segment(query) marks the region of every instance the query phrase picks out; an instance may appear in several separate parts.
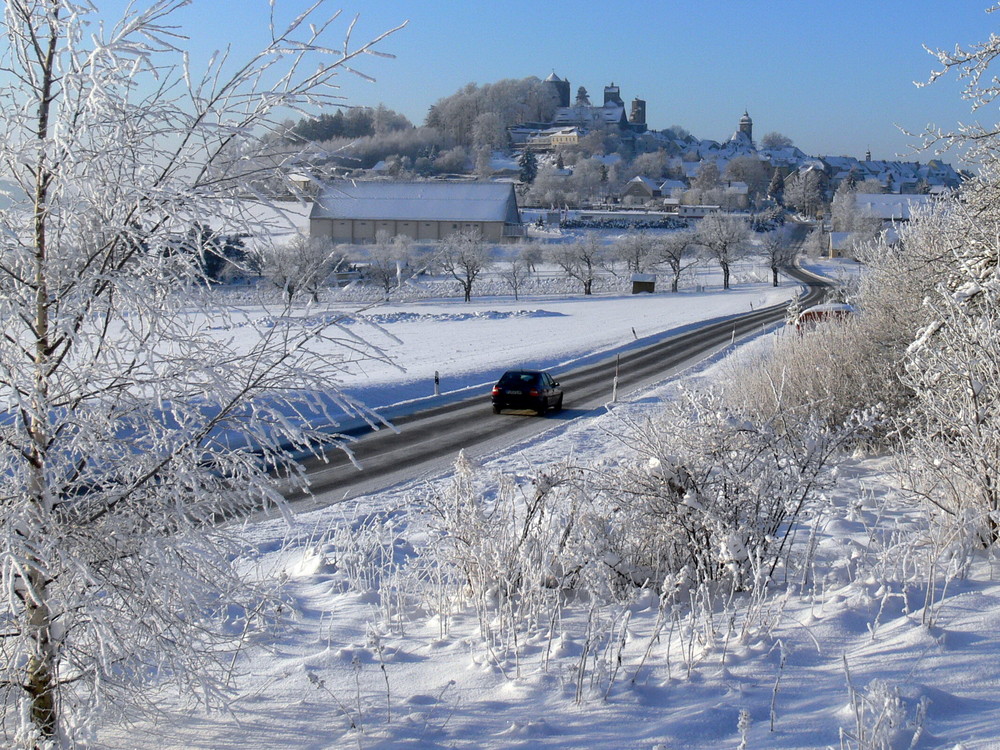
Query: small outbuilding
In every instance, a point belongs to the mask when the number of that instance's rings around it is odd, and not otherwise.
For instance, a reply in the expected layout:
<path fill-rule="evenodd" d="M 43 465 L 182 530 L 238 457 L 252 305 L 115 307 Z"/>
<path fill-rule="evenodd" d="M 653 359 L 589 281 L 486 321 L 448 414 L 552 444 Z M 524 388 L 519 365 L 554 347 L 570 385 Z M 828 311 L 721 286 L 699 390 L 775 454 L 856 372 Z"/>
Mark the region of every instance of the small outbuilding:
<path fill-rule="evenodd" d="M 647 293 L 651 293 L 655 292 L 655 286 L 656 278 L 655 274 L 636 273 L 631 276 L 632 286 L 632 294 Z"/>
<path fill-rule="evenodd" d="M 317 194 L 310 216 L 310 233 L 312 237 L 325 237 L 341 243 L 374 242 L 379 231 L 392 236 L 404 235 L 418 241 L 443 239 L 458 232 L 475 232 L 488 242 L 514 241 L 525 234 L 512 183 L 427 181 L 423 182 L 357 181 L 342 180 L 325 184 Z"/>

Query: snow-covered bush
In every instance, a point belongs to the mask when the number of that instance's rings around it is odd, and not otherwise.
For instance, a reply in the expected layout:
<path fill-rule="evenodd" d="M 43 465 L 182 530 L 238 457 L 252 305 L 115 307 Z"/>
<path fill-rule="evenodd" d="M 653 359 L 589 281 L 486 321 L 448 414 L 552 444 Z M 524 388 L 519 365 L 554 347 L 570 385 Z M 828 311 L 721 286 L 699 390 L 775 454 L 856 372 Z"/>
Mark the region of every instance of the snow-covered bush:
<path fill-rule="evenodd" d="M 903 380 L 905 351 L 928 314 L 921 303 L 941 271 L 936 244 L 930 241 L 934 233 L 923 234 L 911 229 L 903 232 L 903 248 L 878 243 L 867 246 L 864 251 L 866 266 L 856 290 L 846 289 L 846 297 L 857 310 L 850 318 L 830 320 L 802 330 L 785 328 L 769 350 L 755 349 L 752 354 L 737 358 L 727 379 L 726 391 L 730 402 L 766 420 L 782 413 L 787 421 L 794 413 L 806 418 L 816 417 L 832 427 L 846 423 L 857 412 L 877 413 L 887 418 L 906 413 L 913 396 L 912 386 Z M 888 420 L 877 434 L 883 437 L 889 430 Z"/>
<path fill-rule="evenodd" d="M 463 455 L 456 461 L 454 478 L 446 491 L 428 500 L 428 522 L 432 538 L 423 554 L 432 560 L 461 597 L 476 608 L 483 636 L 498 650 L 517 641 L 513 636 L 521 629 L 546 626 L 565 589 L 572 588 L 588 560 L 581 553 L 579 526 L 587 513 L 581 513 L 581 496 L 576 489 L 577 470 L 559 466 L 540 472 L 528 486 L 520 486 L 513 476 L 486 474 Z"/>
<path fill-rule="evenodd" d="M 738 588 L 749 588 L 768 579 L 789 553 L 797 519 L 810 511 L 809 504 L 829 481 L 825 471 L 848 431 L 831 429 L 816 419 L 792 431 L 777 418 L 756 422 L 728 407 L 717 393 L 684 393 L 680 399 L 667 405 L 663 414 L 631 429 L 623 439 L 632 455 L 601 481 L 613 517 L 606 545 L 616 553 L 616 572 L 638 584 L 649 581 L 662 588 L 729 579 Z"/>
<path fill-rule="evenodd" d="M 1000 193 L 992 170 L 967 183 L 961 197 L 948 211 L 919 229 L 918 237 L 937 246 L 950 265 L 950 275 L 927 301 L 931 320 L 908 350 L 905 379 L 917 396 L 909 424 L 913 457 L 912 488 L 949 516 L 973 524 L 983 543 L 992 544 L 1000 538 L 1000 271 L 1000 217 L 995 208 Z"/>
<path fill-rule="evenodd" d="M 926 697 L 914 706 L 912 720 L 909 716 L 908 707 L 897 687 L 881 679 L 872 680 L 864 691 L 858 689 L 854 686 L 845 658 L 845 669 L 847 676 L 850 702 L 849 709 L 853 725 L 851 729 L 841 729 L 841 747 L 845 750 L 888 750 L 905 747 L 915 748 L 923 732 L 928 704 Z"/>

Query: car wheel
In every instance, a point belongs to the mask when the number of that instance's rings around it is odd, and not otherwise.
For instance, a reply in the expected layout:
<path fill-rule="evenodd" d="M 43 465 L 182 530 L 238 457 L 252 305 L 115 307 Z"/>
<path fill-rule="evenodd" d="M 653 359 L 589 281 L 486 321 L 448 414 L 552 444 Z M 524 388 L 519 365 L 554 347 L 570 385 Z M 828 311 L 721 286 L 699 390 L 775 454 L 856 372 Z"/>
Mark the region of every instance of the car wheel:
<path fill-rule="evenodd" d="M 561 411 L 563 407 L 563 396 L 561 393 L 556 403 L 555 408 L 556 411 Z"/>
<path fill-rule="evenodd" d="M 492 410 L 494 414 L 500 414 L 501 410 L 501 406 L 497 405 L 498 404 L 493 404 L 492 406 Z"/>
<path fill-rule="evenodd" d="M 544 415 L 548 409 L 548 402 L 543 398 L 539 400 L 538 405 L 536 411 L 539 416 Z"/>

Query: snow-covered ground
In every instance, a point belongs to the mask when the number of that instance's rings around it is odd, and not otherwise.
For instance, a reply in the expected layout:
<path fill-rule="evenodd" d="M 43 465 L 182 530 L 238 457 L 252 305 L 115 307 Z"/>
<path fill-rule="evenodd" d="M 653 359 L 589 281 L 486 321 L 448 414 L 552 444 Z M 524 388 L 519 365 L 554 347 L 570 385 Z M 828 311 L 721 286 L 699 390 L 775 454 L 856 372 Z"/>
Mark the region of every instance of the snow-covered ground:
<path fill-rule="evenodd" d="M 681 613 L 664 623 L 656 596 L 638 597 L 616 612 L 618 639 L 591 641 L 595 618 L 612 616 L 587 602 L 573 602 L 511 650 L 493 651 L 473 608 L 456 604 L 447 618 L 429 613 L 441 607 L 406 595 L 436 590 L 407 577 L 407 564 L 426 531 L 417 520 L 430 499 L 453 481 L 447 475 L 297 516 L 291 527 L 278 520 L 248 526 L 261 571 L 283 574 L 291 612 L 278 634 L 256 637 L 233 664 L 237 687 L 230 712 L 206 714 L 184 709 L 178 696 L 163 696 L 161 715 L 101 733 L 101 742 L 116 748 L 648 748 L 999 748 L 1000 569 L 984 558 L 963 574 L 924 564 L 946 541 L 933 539 L 920 509 L 907 503 L 893 485 L 889 458 L 848 459 L 800 542 L 811 562 L 781 594 L 760 603 L 718 601 L 717 615 L 690 622 Z M 435 368 L 454 387 L 479 386 L 513 363 L 554 366 L 709 317 L 739 312 L 773 299 L 765 284 L 725 294 L 522 301 L 474 300 L 472 305 L 432 302 L 368 311 L 391 337 L 385 349 L 406 364 L 406 374 L 377 365 L 347 376 L 346 384 L 378 406 L 423 395 Z M 557 422 L 546 433 L 498 453 L 485 468 L 528 486 L 538 470 L 569 456 L 577 464 L 614 461 L 625 449 L 615 436 L 660 408 L 681 386 L 696 387 L 732 373 L 730 357 L 720 356 L 686 373 L 628 398 L 594 419 Z M 396 583 L 390 588 L 373 579 L 391 571 Z M 768 333 L 742 347 L 767 346 Z M 383 561 L 365 568 L 361 558 Z"/>
<path fill-rule="evenodd" d="M 723 294 L 716 286 L 678 294 L 521 297 L 517 302 L 510 296 L 475 297 L 470 305 L 457 300 L 434 300 L 380 305 L 358 314 L 358 332 L 380 347 L 388 358 L 354 362 L 344 372 L 342 387 L 371 407 L 383 407 L 432 395 L 434 376 L 438 372 L 442 395 L 469 393 L 488 388 L 506 368 L 549 369 L 558 372 L 614 350 L 643 345 L 708 319 L 737 315 L 789 300 L 800 288 L 787 280 L 779 288 L 760 282 L 740 285 Z"/>

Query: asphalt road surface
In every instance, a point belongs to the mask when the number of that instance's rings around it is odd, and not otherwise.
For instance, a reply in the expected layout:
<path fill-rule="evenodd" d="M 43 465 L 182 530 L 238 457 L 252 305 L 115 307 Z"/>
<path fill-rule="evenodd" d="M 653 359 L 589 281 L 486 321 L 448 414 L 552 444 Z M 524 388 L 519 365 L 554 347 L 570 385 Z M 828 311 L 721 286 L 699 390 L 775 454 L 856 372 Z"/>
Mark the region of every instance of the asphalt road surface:
<path fill-rule="evenodd" d="M 781 304 L 737 316 L 709 321 L 694 330 L 673 336 L 643 348 L 628 350 L 591 365 L 562 373 L 558 376 L 565 392 L 564 409 L 537 418 L 533 412 L 509 412 L 493 415 L 488 391 L 469 399 L 423 410 L 392 421 L 398 432 L 384 428 L 361 436 L 351 448 L 360 469 L 339 449 L 332 449 L 325 461 L 310 459 L 305 463 L 311 479 L 311 496 L 291 491 L 287 496 L 300 510 L 332 504 L 359 495 L 372 493 L 411 479 L 432 475 L 447 469 L 462 449 L 471 457 L 484 456 L 553 427 L 553 423 L 590 415 L 611 401 L 616 375 L 619 396 L 648 384 L 655 383 L 746 336 L 783 319 L 787 305 Z M 808 286 L 801 303 L 806 306 L 821 302 L 827 282 L 798 268 L 788 268 L 785 273 Z M 796 236 L 800 242 L 805 230 Z"/>

